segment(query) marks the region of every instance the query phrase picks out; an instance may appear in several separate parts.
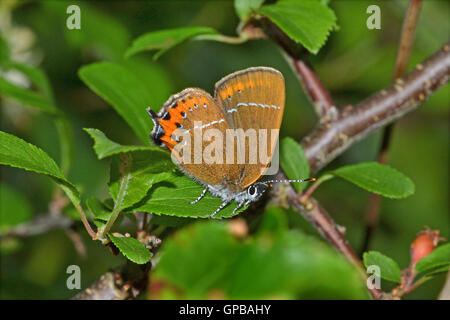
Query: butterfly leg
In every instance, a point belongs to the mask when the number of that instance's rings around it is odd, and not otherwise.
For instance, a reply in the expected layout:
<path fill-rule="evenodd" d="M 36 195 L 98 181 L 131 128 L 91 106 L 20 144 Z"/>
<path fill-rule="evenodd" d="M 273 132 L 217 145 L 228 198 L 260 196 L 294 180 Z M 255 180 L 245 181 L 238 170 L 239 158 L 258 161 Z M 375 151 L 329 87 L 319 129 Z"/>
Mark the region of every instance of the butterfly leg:
<path fill-rule="evenodd" d="M 214 211 L 209 217 L 210 218 L 214 217 L 217 213 L 223 209 L 229 202 L 230 201 L 224 201 L 219 207 L 219 208 Z"/>
<path fill-rule="evenodd" d="M 234 209 L 232 213 L 232 218 L 235 215 L 236 211 L 240 209 L 241 207 L 246 206 L 251 202 L 249 200 L 245 202 L 243 201 L 239 203 L 238 204 L 235 209 Z"/>
<path fill-rule="evenodd" d="M 194 204 L 196 203 L 204 197 L 207 191 L 207 188 L 205 188 L 197 199 L 193 201 L 189 202 L 189 204 Z"/>

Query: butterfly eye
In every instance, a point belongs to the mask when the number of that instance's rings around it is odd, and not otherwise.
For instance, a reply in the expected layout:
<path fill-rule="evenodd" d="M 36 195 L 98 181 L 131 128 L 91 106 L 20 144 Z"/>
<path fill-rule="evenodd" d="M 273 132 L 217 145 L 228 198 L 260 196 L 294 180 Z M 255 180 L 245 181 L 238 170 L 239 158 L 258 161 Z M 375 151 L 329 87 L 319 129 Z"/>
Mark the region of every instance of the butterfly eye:
<path fill-rule="evenodd" d="M 254 197 L 256 195 L 257 191 L 256 187 L 254 186 L 250 186 L 247 190 L 248 195 L 252 197 Z"/>

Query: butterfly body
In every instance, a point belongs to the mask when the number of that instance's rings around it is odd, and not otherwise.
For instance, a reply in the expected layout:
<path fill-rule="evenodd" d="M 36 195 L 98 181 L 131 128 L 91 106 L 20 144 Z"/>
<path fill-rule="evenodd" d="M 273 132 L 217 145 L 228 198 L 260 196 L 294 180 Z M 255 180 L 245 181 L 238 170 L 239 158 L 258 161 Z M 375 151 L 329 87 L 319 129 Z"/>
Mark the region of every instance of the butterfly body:
<path fill-rule="evenodd" d="M 259 199 L 269 185 L 264 182 L 257 182 L 267 170 L 276 147 L 285 103 L 285 87 L 283 75 L 273 68 L 263 67 L 253 67 L 230 74 L 216 83 L 214 97 L 199 88 L 188 88 L 170 97 L 157 114 L 150 109 L 147 109 L 155 125 L 150 135 L 155 144 L 167 147 L 172 153 L 173 158 L 184 173 L 205 187 L 199 198 L 190 203 L 197 203 L 208 191 L 213 195 L 222 199 L 223 204 L 210 216 L 214 215 L 234 200 L 237 204 L 234 212 L 241 207 Z M 268 161 L 252 161 L 263 153 L 267 154 Z M 267 139 L 268 132 L 276 133 L 275 139 Z M 200 140 L 195 138 L 204 133 Z M 251 140 L 254 136 L 259 140 L 255 141 Z M 210 147 L 216 143 L 215 149 Z M 209 157 L 203 158 L 206 153 Z M 215 152 L 209 152 L 211 148 Z"/>

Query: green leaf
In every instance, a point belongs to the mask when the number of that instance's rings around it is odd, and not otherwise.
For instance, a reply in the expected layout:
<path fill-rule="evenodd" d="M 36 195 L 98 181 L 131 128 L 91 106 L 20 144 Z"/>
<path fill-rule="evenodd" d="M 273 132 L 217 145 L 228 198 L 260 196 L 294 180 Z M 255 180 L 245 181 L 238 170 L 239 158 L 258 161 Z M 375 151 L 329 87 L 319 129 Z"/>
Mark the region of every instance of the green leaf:
<path fill-rule="evenodd" d="M 41 94 L 19 86 L 15 85 L 8 81 L 3 78 L 0 78 L 0 93 L 1 93 L 27 106 L 39 109 L 45 112 L 52 114 L 57 114 L 58 112 L 54 105 L 50 103 L 46 97 Z"/>
<path fill-rule="evenodd" d="M 0 230 L 8 229 L 8 227 L 15 226 L 30 220 L 32 218 L 32 214 L 31 207 L 27 199 L 18 191 L 3 183 L 0 183 Z"/>
<path fill-rule="evenodd" d="M 127 146 L 121 145 L 113 141 L 108 139 L 104 133 L 98 129 L 84 128 L 85 131 L 93 138 L 94 142 L 94 149 L 97 155 L 98 159 L 103 159 L 110 156 L 121 153 L 125 153 L 133 151 L 146 151 L 144 150 L 150 151 L 161 152 L 160 148 L 155 147 L 137 146 Z"/>
<path fill-rule="evenodd" d="M 129 237 L 118 237 L 108 234 L 109 237 L 114 244 L 120 251 L 123 255 L 131 261 L 138 264 L 144 264 L 151 260 L 152 255 L 150 251 L 145 247 L 146 246 L 137 240 L 137 239 Z"/>
<path fill-rule="evenodd" d="M 75 206 L 79 206 L 79 194 L 75 186 L 68 181 L 53 159 L 48 156 L 44 151 L 33 145 L 28 143 L 21 139 L 10 134 L 0 131 L 0 164 L 8 165 L 14 167 L 23 169 L 30 171 L 47 175 L 54 179 L 60 186 Z"/>
<path fill-rule="evenodd" d="M 146 212 L 180 217 L 203 218 L 207 218 L 221 205 L 222 201 L 220 198 L 213 196 L 208 192 L 198 203 L 191 205 L 190 202 L 198 198 L 202 191 L 203 187 L 188 177 L 177 171 L 165 177 L 164 181 L 154 184 L 150 189 L 145 197 L 136 205 L 132 207 L 133 212 L 141 211 Z M 215 220 L 225 217 L 231 217 L 232 212 L 236 205 L 234 202 L 226 206 L 224 209 L 214 216 Z M 236 212 L 242 212 L 246 208 L 242 208 Z"/>
<path fill-rule="evenodd" d="M 336 17 L 333 11 L 323 3 L 317 0 L 305 0 L 301 1 L 289 0 L 279 0 L 276 4 L 262 6 L 258 11 L 258 13 L 267 17 L 273 22 L 294 41 L 301 44 L 312 53 L 316 54 L 324 44 L 330 32 L 336 25 Z"/>
<path fill-rule="evenodd" d="M 282 168 L 286 175 L 290 179 L 304 179 L 309 178 L 310 171 L 309 164 L 303 149 L 296 141 L 289 137 L 285 137 L 287 138 L 282 139 L 280 145 L 280 163 Z M 307 183 L 293 183 L 293 185 L 298 192 L 301 192 L 307 185 Z"/>
<path fill-rule="evenodd" d="M 139 52 L 146 50 L 151 50 L 160 49 L 152 56 L 155 60 L 170 49 L 188 39 L 198 35 L 207 34 L 214 34 L 218 32 L 212 28 L 196 26 L 197 27 L 187 27 L 172 29 L 161 30 L 147 33 L 134 40 L 130 48 L 126 51 L 125 56 L 127 58 Z"/>
<path fill-rule="evenodd" d="M 4 65 L 5 64 L 9 61 L 10 57 L 9 57 L 10 55 L 9 48 L 5 38 L 4 39 L 3 34 L 0 34 L 0 65 Z"/>
<path fill-rule="evenodd" d="M 3 164 L 47 175 L 55 179 L 58 183 L 62 183 L 72 187 L 75 189 L 71 183 L 67 180 L 55 162 L 41 149 L 13 135 L 0 131 L 0 164 Z"/>
<path fill-rule="evenodd" d="M 252 12 L 257 10 L 262 4 L 265 0 L 234 0 L 234 5 L 236 12 L 242 21 L 247 21 L 251 15 Z"/>
<path fill-rule="evenodd" d="M 306 297 L 318 299 L 337 298 L 358 299 L 367 298 L 364 285 L 354 267 L 332 249 L 314 238 L 306 236 L 298 232 L 277 230 L 272 234 L 268 229 L 254 237 L 250 236 L 243 241 L 239 241 L 232 236 L 229 223 L 212 221 L 195 223 L 180 230 L 162 244 L 160 261 L 152 274 L 152 281 L 167 283 L 166 290 L 176 287 L 176 293 L 185 299 L 205 299 L 213 292 L 219 292 L 224 299 L 301 299 Z"/>
<path fill-rule="evenodd" d="M 19 71 L 25 75 L 41 92 L 34 92 L 29 89 L 17 87 L 13 88 L 16 93 L 16 99 L 27 105 L 37 107 L 44 111 L 58 116 L 54 118 L 56 128 L 57 128 L 61 151 L 61 165 L 62 171 L 66 173 L 69 170 L 71 163 L 73 148 L 73 134 L 72 127 L 70 123 L 59 110 L 55 107 L 55 103 L 52 89 L 46 73 L 39 68 L 11 61 L 7 63 L 7 68 Z"/>
<path fill-rule="evenodd" d="M 367 268 L 372 265 L 377 265 L 380 269 L 380 277 L 386 280 L 398 283 L 400 283 L 401 279 L 401 270 L 398 264 L 392 259 L 376 251 L 371 251 L 364 253 L 363 258 L 364 264 Z"/>
<path fill-rule="evenodd" d="M 95 219 L 103 221 L 107 221 L 111 215 L 111 210 L 108 209 L 101 201 L 94 197 L 91 197 L 86 200 L 86 205 L 90 211 L 94 216 L 94 220 Z"/>
<path fill-rule="evenodd" d="M 415 269 L 416 273 L 423 273 L 427 274 L 430 272 L 434 271 L 435 268 L 450 267 L 450 242 L 437 247 L 434 251 L 417 262 Z"/>
<path fill-rule="evenodd" d="M 385 197 L 396 199 L 408 197 L 414 193 L 415 187 L 412 181 L 402 173 L 386 165 L 383 165 L 376 162 L 367 162 L 354 165 L 345 166 L 331 172 L 332 175 L 338 176 L 356 185 L 373 193 L 379 194 Z"/>
<path fill-rule="evenodd" d="M 146 151 L 136 151 L 125 154 L 123 153 L 113 158 L 111 165 L 109 189 L 111 195 L 115 202 L 115 209 L 121 210 L 131 206 L 143 199 L 152 185 L 158 182 L 163 181 L 170 176 L 170 172 L 174 170 L 174 166 L 170 159 L 170 155 L 162 150 L 150 150 Z"/>
<path fill-rule="evenodd" d="M 145 109 L 152 104 L 153 100 L 145 85 L 131 72 L 126 68 L 120 65 L 106 62 L 101 62 L 82 67 L 79 71 L 79 75 L 89 88 L 112 105 L 115 109 L 127 122 L 143 143 L 147 145 L 150 143 L 149 136 L 152 126 L 152 122 Z"/>
<path fill-rule="evenodd" d="M 53 103 L 54 98 L 50 83 L 48 79 L 46 74 L 39 68 L 16 62 L 12 61 L 8 63 L 8 68 L 12 68 L 21 72 L 28 78 L 39 88 L 50 103 Z"/>

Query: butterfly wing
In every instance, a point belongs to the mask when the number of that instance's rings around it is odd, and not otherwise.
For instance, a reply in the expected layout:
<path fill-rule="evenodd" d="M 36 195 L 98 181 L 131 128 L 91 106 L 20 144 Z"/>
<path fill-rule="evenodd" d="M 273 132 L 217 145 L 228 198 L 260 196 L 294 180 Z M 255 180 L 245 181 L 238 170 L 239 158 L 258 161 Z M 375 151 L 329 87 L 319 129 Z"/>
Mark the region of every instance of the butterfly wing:
<path fill-rule="evenodd" d="M 278 131 L 281 125 L 285 101 L 285 84 L 283 75 L 275 69 L 266 67 L 255 67 L 239 71 L 229 75 L 218 82 L 215 89 L 215 98 L 220 106 L 221 106 L 233 129 L 241 129 L 245 132 L 250 129 L 254 129 L 258 136 L 262 129 L 266 129 L 267 137 L 267 149 L 266 154 L 271 160 L 278 138 L 275 140 L 270 139 L 272 134 Z M 230 178 L 232 180 L 239 180 L 240 185 L 244 188 L 254 183 L 264 172 L 270 163 L 261 163 L 258 156 L 258 163 L 254 164 L 245 163 L 235 166 Z M 248 151 L 257 152 L 259 157 L 260 148 L 264 147 L 259 139 L 258 150 L 246 147 L 246 161 L 251 158 Z"/>
<path fill-rule="evenodd" d="M 206 129 L 214 129 L 224 134 L 230 126 L 223 109 L 219 107 L 214 99 L 206 92 L 200 89 L 194 88 L 188 88 L 177 94 L 170 97 L 157 114 L 149 110 L 151 116 L 154 122 L 154 127 L 152 131 L 151 136 L 156 144 L 165 146 L 170 149 L 181 169 L 195 180 L 205 185 L 219 185 L 224 183 L 224 179 L 229 176 L 229 172 L 232 168 L 232 164 L 216 163 L 207 163 L 208 159 L 205 160 L 204 151 L 209 142 L 203 141 Z M 195 135 L 200 134 L 201 142 Z"/>

